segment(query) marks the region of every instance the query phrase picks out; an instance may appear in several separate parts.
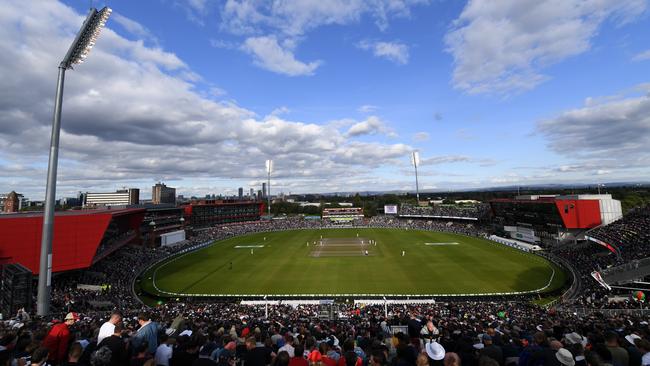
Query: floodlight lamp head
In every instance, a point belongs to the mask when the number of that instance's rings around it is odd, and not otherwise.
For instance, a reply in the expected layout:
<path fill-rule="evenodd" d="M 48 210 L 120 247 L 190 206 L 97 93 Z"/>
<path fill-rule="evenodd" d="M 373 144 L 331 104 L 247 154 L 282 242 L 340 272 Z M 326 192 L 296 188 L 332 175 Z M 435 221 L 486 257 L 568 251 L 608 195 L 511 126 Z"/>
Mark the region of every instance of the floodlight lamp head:
<path fill-rule="evenodd" d="M 412 152 L 411 161 L 412 165 L 417 166 L 421 165 L 420 164 L 420 157 L 419 152 L 420 151 L 416 150 Z"/>
<path fill-rule="evenodd" d="M 88 15 L 74 41 L 70 47 L 60 66 L 66 69 L 72 68 L 72 65 L 83 63 L 90 51 L 94 46 L 102 28 L 105 26 L 106 22 L 112 11 L 109 7 L 105 7 L 98 12 L 94 7 L 90 10 Z"/>
<path fill-rule="evenodd" d="M 266 160 L 266 169 L 268 174 L 271 174 L 273 170 L 273 161 L 271 160 Z"/>

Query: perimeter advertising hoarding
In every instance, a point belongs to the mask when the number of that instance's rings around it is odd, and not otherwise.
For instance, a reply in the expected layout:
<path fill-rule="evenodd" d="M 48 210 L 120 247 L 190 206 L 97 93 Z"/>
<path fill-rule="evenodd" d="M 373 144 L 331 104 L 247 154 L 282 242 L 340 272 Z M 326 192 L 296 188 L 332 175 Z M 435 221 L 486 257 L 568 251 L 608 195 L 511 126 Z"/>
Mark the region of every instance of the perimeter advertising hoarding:
<path fill-rule="evenodd" d="M 397 207 L 397 205 L 385 205 L 384 208 L 384 213 L 387 214 L 395 214 L 395 216 L 398 212 Z"/>

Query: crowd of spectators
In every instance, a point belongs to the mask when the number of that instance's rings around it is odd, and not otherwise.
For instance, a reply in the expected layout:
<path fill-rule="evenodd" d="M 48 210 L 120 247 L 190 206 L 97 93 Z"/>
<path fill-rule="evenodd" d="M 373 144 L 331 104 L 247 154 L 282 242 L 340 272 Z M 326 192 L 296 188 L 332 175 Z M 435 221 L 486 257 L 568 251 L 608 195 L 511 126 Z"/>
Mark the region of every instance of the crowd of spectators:
<path fill-rule="evenodd" d="M 546 309 L 523 302 L 456 302 L 450 303 L 395 305 L 390 306 L 341 304 L 335 305 L 339 320 L 322 320 L 317 317 L 321 305 L 296 305 L 252 306 L 229 303 L 196 304 L 172 303 L 163 305 L 150 312 L 130 308 L 112 312 L 82 314 L 70 313 L 58 321 L 47 322 L 41 319 L 17 319 L 0 323 L 0 365 L 44 365 L 44 359 L 51 365 L 163 365 L 282 366 L 360 366 L 497 365 L 596 365 L 637 366 L 650 364 L 650 330 L 647 319 L 629 315 L 605 316 L 597 313 L 580 317 L 572 313 Z"/>
<path fill-rule="evenodd" d="M 637 208 L 628 213 L 622 218 L 608 225 L 599 227 L 589 232 L 589 235 L 613 246 L 619 250 L 622 262 L 626 262 L 631 260 L 650 256 L 650 226 L 650 206 L 646 206 Z"/>
<path fill-rule="evenodd" d="M 489 204 L 479 203 L 474 204 L 452 205 L 442 204 L 431 206 L 423 206 L 401 205 L 399 211 L 399 215 L 415 216 L 448 217 L 475 218 L 480 220 L 488 218 L 490 214 L 490 208 Z"/>

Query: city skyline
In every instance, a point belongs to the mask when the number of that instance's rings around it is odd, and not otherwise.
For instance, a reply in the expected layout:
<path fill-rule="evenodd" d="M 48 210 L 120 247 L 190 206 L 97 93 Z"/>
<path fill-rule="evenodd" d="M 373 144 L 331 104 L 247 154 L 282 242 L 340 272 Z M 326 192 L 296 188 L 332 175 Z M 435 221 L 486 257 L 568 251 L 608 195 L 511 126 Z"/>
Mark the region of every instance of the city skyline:
<path fill-rule="evenodd" d="M 259 190 L 266 178 L 264 160 L 273 158 L 275 167 L 271 183 L 274 192 L 309 193 L 416 190 L 409 159 L 412 150 L 420 150 L 419 178 L 422 191 L 521 185 L 648 181 L 650 156 L 650 48 L 643 30 L 648 28 L 648 1 L 537 1 L 525 6 L 517 0 L 499 2 L 361 1 L 282 2 L 271 6 L 245 0 L 221 2 L 200 1 L 156 2 L 154 6 L 124 1 L 111 1 L 114 13 L 88 61 L 68 74 L 63 112 L 57 198 L 73 196 L 79 191 L 110 191 L 123 186 L 145 188 L 163 180 L 183 195 L 237 194 L 237 186 Z M 16 191 L 36 201 L 44 197 L 51 118 L 58 63 L 83 19 L 87 3 L 69 0 L 44 2 L 8 1 L 0 12 L 3 97 L 0 107 L 0 192 Z"/>

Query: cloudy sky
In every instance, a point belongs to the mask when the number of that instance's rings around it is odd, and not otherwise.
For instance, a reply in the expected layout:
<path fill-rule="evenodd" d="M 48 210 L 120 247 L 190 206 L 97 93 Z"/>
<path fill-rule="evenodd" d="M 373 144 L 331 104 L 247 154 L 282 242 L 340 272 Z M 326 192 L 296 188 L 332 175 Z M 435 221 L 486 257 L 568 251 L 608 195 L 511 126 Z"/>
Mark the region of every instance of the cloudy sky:
<path fill-rule="evenodd" d="M 87 61 L 66 74 L 57 197 L 74 196 L 77 191 L 111 191 L 125 186 L 142 188 L 142 198 L 149 197 L 152 184 L 161 179 L 185 195 L 234 193 L 239 186 L 258 189 L 265 177 L 264 159 L 275 159 L 274 190 L 287 193 L 414 189 L 414 181 L 408 155 L 415 149 L 421 152 L 420 186 L 425 189 L 450 189 L 536 183 L 650 181 L 650 2 L 645 0 L 468 0 L 159 0 L 141 1 L 107 0 L 114 12 Z M 3 0 L 0 15 L 0 193 L 15 190 L 33 199 L 43 199 L 57 67 L 87 13 L 88 0 Z M 93 0 L 94 6 L 103 7 L 104 1 Z"/>

